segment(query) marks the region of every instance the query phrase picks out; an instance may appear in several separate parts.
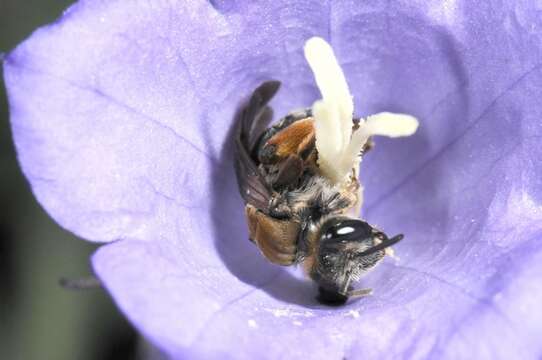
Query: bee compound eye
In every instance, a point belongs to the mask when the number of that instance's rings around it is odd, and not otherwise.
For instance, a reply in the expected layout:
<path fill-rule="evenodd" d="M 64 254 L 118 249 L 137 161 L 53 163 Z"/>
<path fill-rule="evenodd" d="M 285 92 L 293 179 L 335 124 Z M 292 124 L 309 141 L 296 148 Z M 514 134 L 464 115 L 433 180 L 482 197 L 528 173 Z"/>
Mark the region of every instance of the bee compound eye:
<path fill-rule="evenodd" d="M 354 219 L 335 218 L 329 220 L 324 224 L 322 232 L 322 240 L 336 242 L 360 241 L 372 237 L 372 227 L 362 220 Z"/>

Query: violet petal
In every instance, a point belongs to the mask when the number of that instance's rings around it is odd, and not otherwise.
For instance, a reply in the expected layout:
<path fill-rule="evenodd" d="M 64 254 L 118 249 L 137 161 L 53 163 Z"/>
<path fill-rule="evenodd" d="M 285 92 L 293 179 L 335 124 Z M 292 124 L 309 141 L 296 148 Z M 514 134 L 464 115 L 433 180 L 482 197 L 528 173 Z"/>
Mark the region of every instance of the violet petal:
<path fill-rule="evenodd" d="M 542 295 L 542 217 L 541 114 L 539 103 L 542 93 L 540 9 L 528 1 L 506 3 L 463 1 L 449 3 L 337 1 L 328 6 L 302 1 L 256 5 L 251 2 L 114 2 L 80 1 L 56 23 L 40 30 L 7 57 L 4 64 L 14 136 L 21 165 L 40 203 L 63 227 L 94 241 L 122 240 L 100 248 L 93 258 L 94 268 L 122 310 L 147 337 L 174 357 L 293 358 L 471 358 L 484 359 L 537 358 L 541 356 L 542 312 L 538 302 Z M 386 110 L 413 114 L 422 121 L 418 135 L 402 140 L 377 139 L 377 148 L 368 155 L 360 170 L 366 187 L 365 218 L 392 234 L 404 232 L 407 238 L 395 248 L 401 261 L 388 260 L 362 282 L 374 289 L 374 295 L 335 309 L 315 304 L 313 287 L 278 267 L 267 264 L 249 242 L 232 169 L 230 133 L 233 116 L 241 100 L 263 80 L 278 79 L 284 84 L 273 104 L 278 117 L 292 109 L 310 105 L 319 96 L 301 52 L 304 41 L 315 34 L 331 42 L 347 76 L 359 116 Z"/>

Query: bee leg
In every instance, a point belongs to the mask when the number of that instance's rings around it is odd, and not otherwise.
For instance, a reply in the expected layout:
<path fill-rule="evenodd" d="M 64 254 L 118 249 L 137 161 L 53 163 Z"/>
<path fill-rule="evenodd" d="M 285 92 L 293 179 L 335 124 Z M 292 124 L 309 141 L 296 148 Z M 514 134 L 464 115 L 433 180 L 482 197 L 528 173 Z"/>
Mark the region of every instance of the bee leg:
<path fill-rule="evenodd" d="M 348 296 L 351 298 L 358 298 L 368 296 L 372 294 L 372 289 L 368 288 L 363 289 L 353 290 L 352 290 L 348 292 Z"/>
<path fill-rule="evenodd" d="M 269 205 L 268 212 L 270 216 L 277 218 L 288 218 L 292 216 L 292 210 L 289 205 L 286 197 L 278 193 L 276 193 L 272 198 Z"/>
<path fill-rule="evenodd" d="M 299 233 L 296 245 L 297 247 L 296 258 L 296 262 L 299 263 L 305 259 L 308 254 L 308 241 L 307 237 L 308 237 L 309 224 L 311 220 L 310 215 L 306 220 L 301 222 L 302 224 Z"/>

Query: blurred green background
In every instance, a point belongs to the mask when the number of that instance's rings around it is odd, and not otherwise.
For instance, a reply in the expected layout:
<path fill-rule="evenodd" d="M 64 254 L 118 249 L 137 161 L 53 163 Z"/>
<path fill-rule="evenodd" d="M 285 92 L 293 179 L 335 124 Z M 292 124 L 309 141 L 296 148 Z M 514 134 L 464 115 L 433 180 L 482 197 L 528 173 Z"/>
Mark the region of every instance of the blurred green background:
<path fill-rule="evenodd" d="M 97 246 L 86 242 L 63 230 L 53 222 L 33 198 L 31 191 L 18 166 L 12 142 L 9 123 L 9 115 L 3 81 L 0 76 L 0 285 L 0 359 L 135 359 L 137 338 L 134 331 L 114 306 L 109 296 L 101 289 L 70 291 L 60 288 L 57 280 L 62 276 L 79 277 L 91 274 L 89 257 Z M 6 53 L 31 34 L 34 29 L 55 19 L 73 1 L 63 0 L 0 0 L 0 53 Z"/>

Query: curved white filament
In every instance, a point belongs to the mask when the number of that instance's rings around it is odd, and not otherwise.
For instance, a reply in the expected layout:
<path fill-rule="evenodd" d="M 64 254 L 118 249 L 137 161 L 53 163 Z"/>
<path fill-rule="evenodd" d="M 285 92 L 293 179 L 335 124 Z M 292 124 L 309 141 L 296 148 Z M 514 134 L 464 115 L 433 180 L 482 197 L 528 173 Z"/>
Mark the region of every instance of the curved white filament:
<path fill-rule="evenodd" d="M 385 112 L 369 116 L 366 121 L 362 119 L 357 130 L 353 132 L 353 101 L 343 72 L 329 44 L 321 38 L 313 37 L 306 42 L 304 50 L 307 61 L 312 70 L 318 87 L 322 96 L 322 100 L 316 101 L 313 106 L 313 115 L 315 122 L 316 147 L 318 152 L 318 165 L 322 174 L 334 183 L 339 183 L 348 179 L 353 168 L 355 176 L 360 160 L 360 153 L 364 145 L 371 136 L 376 135 L 395 137 L 412 135 L 418 127 L 417 119 L 409 115 Z"/>

